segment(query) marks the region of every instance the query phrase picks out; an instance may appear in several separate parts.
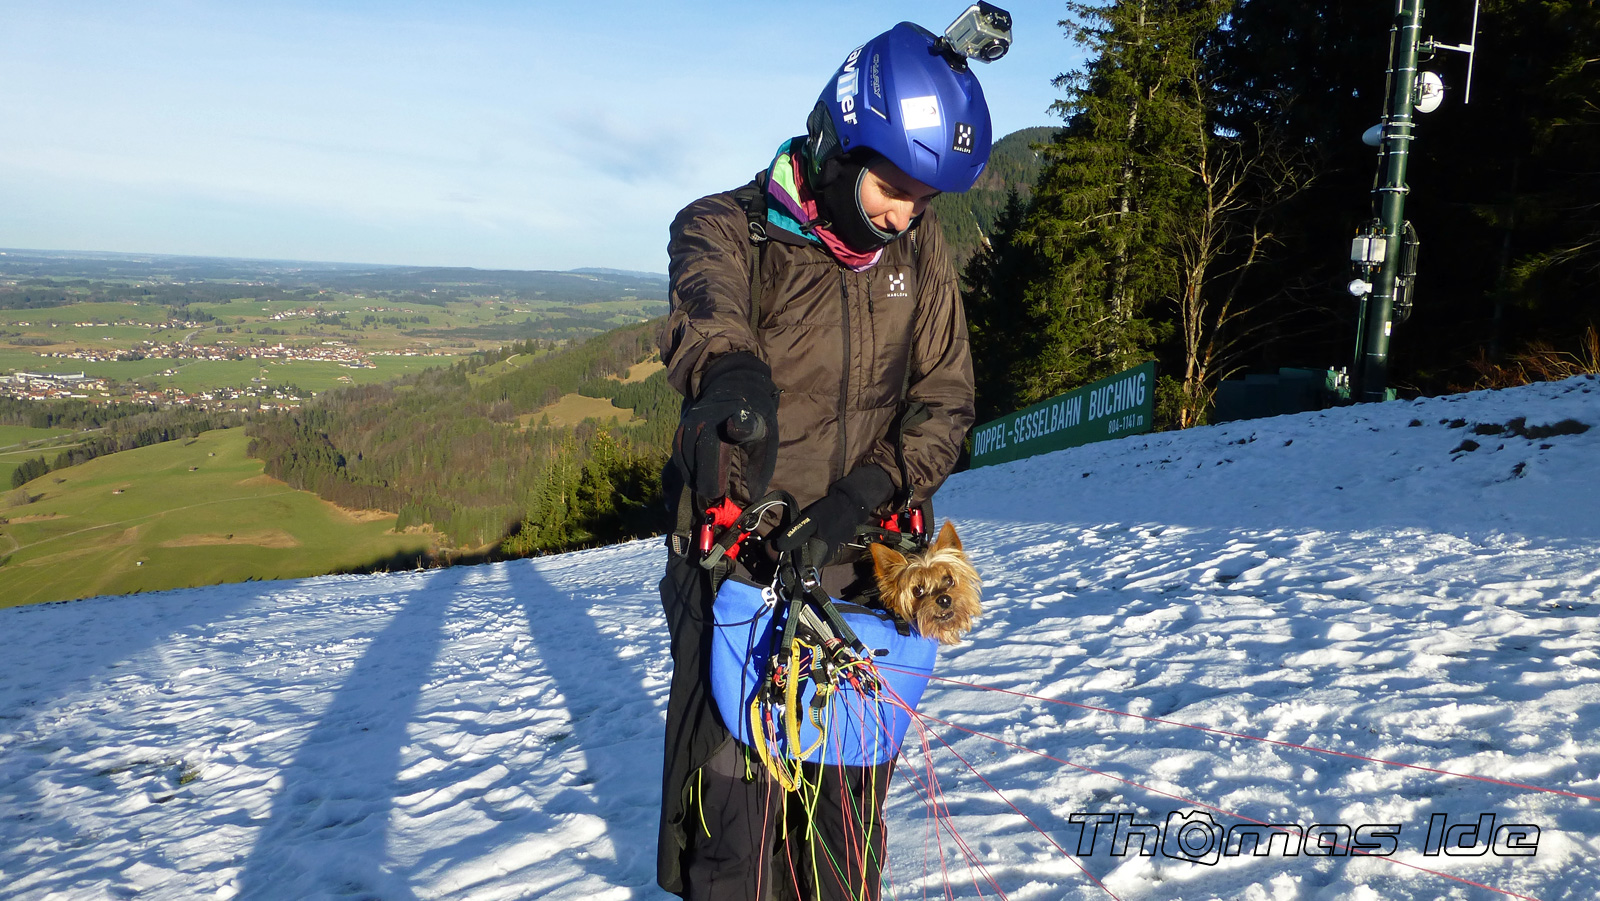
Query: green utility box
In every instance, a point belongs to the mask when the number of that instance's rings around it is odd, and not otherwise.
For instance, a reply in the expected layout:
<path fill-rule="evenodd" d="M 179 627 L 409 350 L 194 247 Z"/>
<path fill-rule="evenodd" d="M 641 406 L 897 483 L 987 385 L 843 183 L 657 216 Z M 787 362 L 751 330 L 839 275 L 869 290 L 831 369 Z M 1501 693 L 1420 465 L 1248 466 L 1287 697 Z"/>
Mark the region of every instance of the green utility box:
<path fill-rule="evenodd" d="M 1250 374 L 1241 379 L 1225 381 L 1219 387 L 1212 422 L 1222 422 L 1260 418 L 1318 410 L 1349 403 L 1349 386 L 1346 374 L 1340 370 L 1293 368 L 1282 368 L 1276 373 Z"/>

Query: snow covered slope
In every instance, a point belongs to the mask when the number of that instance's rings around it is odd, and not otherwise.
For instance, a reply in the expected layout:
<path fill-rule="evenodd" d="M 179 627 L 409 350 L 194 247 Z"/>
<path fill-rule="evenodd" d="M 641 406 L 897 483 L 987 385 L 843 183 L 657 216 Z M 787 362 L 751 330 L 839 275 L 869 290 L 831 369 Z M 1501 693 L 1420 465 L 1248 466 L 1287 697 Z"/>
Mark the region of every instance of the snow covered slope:
<path fill-rule="evenodd" d="M 1385 899 L 1486 898 L 1595 899 L 1600 888 L 1600 381 L 1583 378 L 1514 390 L 1331 411 L 1126 439 L 955 476 L 938 498 L 985 575 L 988 614 L 966 643 L 941 655 L 938 675 L 979 686 L 935 682 L 923 702 L 945 820 L 972 851 L 970 865 L 948 831 L 936 833 L 916 777 L 927 764 L 911 750 L 891 792 L 891 896 L 1038 899 Z M 238 585 L 0 611 L 0 898 L 652 899 L 660 730 L 669 670 L 654 585 L 665 553 L 654 541 L 556 557 L 434 572 Z M 1295 832 L 1293 856 L 1283 834 L 1246 835 L 1257 820 Z"/>

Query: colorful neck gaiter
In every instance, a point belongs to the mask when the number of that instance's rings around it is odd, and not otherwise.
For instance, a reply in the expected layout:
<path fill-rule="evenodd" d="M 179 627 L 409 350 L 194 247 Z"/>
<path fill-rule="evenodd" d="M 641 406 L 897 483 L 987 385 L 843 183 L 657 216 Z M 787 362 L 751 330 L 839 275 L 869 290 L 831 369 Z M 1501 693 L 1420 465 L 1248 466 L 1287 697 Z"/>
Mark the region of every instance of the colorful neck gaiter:
<path fill-rule="evenodd" d="M 840 263 L 857 272 L 871 268 L 882 257 L 882 248 L 864 253 L 852 249 L 826 226 L 813 224 L 818 218 L 818 208 L 814 195 L 805 183 L 802 158 L 798 146 L 801 139 L 793 138 L 781 145 L 768 173 L 767 192 L 767 219 L 769 224 L 821 245 Z"/>

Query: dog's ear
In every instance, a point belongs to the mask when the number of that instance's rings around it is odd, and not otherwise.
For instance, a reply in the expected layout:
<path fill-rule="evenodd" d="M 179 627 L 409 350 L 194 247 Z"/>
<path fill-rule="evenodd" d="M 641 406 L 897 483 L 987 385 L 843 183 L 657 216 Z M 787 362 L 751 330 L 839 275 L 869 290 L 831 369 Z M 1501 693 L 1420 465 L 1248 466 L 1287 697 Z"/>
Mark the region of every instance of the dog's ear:
<path fill-rule="evenodd" d="M 898 552 L 880 543 L 874 542 L 869 544 L 870 551 L 873 557 L 875 573 L 880 580 L 894 577 L 892 576 L 907 564 L 906 558 Z"/>
<path fill-rule="evenodd" d="M 959 551 L 963 550 L 963 546 L 951 521 L 945 520 L 932 550 L 937 551 L 952 548 Z"/>

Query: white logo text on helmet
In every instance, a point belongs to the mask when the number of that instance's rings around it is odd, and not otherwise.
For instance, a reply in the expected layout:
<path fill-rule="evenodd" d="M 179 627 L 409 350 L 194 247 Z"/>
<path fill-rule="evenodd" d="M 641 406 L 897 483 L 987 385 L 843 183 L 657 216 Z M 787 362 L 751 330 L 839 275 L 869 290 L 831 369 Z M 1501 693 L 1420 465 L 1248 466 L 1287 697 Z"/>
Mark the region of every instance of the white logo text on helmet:
<path fill-rule="evenodd" d="M 841 116 L 845 122 L 854 125 L 857 121 L 857 114 L 855 108 L 855 99 L 859 91 L 859 72 L 856 67 L 856 63 L 864 46 L 855 49 L 847 58 L 836 82 L 836 101 L 840 106 Z"/>

